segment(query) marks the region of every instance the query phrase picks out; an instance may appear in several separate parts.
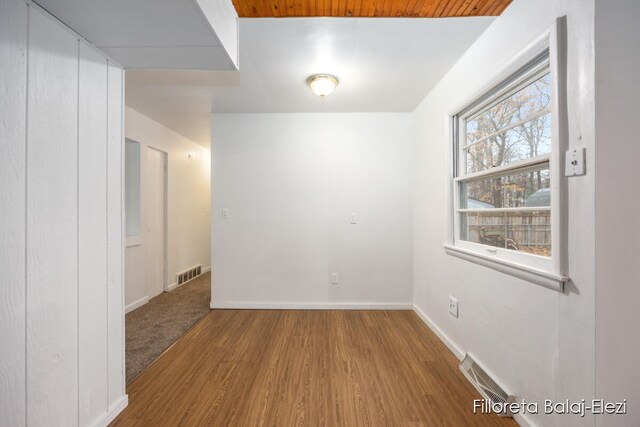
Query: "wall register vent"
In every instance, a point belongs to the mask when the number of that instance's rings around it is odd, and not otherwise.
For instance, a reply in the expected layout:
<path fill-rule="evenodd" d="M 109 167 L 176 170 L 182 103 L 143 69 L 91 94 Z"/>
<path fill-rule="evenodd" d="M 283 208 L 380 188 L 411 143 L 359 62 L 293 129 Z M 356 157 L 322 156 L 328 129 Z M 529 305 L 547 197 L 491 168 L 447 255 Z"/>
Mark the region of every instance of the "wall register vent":
<path fill-rule="evenodd" d="M 496 411 L 497 415 L 505 417 L 510 417 L 514 415 L 508 409 L 509 404 L 515 402 L 515 397 L 508 394 L 475 362 L 469 354 L 467 354 L 460 365 L 460 369 L 467 378 L 492 408 L 505 408 L 502 412 Z"/>
<path fill-rule="evenodd" d="M 176 280 L 178 286 L 183 284 L 201 275 L 202 271 L 201 265 L 198 265 L 191 268 L 181 272 L 176 275 Z"/>

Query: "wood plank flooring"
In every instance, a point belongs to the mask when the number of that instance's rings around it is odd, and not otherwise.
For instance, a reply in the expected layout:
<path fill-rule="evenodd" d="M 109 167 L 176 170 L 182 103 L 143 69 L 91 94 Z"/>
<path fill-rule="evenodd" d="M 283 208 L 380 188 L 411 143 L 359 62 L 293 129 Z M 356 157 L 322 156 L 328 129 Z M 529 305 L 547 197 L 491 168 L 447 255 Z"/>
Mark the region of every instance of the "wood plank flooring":
<path fill-rule="evenodd" d="M 490 415 L 473 415 L 473 399 L 480 397 L 458 369 L 458 361 L 413 311 L 287 311 L 265 310 L 214 310 L 204 318 L 128 387 L 129 407 L 111 424 L 115 426 L 340 426 L 491 426 L 516 425 L 513 420 Z"/>

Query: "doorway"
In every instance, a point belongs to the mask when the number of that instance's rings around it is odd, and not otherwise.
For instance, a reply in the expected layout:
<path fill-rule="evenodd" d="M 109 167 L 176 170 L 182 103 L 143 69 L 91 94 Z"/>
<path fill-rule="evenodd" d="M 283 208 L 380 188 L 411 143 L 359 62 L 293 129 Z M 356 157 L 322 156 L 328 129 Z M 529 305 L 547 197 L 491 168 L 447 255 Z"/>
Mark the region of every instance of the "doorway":
<path fill-rule="evenodd" d="M 148 269 L 147 274 L 149 298 L 156 296 L 167 290 L 168 286 L 167 281 L 167 153 L 152 147 L 147 147 L 146 187 L 147 191 L 147 234 L 146 238 L 147 244 L 147 263 Z"/>
<path fill-rule="evenodd" d="M 210 212 L 210 153 L 191 142 L 176 137 L 167 129 L 132 110 L 127 108 L 127 143 L 125 155 L 125 219 L 127 226 L 125 257 L 125 298 L 126 382 L 130 383 L 180 337 L 210 311 Z M 183 278 L 195 269 L 199 273 L 187 281 Z"/>

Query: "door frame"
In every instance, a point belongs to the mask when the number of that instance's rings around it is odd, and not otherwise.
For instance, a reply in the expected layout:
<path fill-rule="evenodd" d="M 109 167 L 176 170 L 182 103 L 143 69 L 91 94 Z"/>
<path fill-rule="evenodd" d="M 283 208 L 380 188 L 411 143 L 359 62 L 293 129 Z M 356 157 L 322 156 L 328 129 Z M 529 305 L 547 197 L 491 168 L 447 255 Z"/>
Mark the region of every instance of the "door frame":
<path fill-rule="evenodd" d="M 168 172 L 168 153 L 152 144 L 147 144 L 147 154 L 151 150 L 155 150 L 161 154 L 163 159 L 163 261 L 162 286 L 163 292 L 169 291 L 168 274 Z M 148 179 L 148 170 L 146 171 L 147 177 L 144 179 Z M 149 207 L 147 205 L 147 215 L 149 215 L 148 211 Z M 147 159 L 147 168 L 149 167 L 149 163 Z M 149 249 L 148 244 L 147 246 L 147 252 Z M 147 189 L 148 194 L 149 189 Z"/>

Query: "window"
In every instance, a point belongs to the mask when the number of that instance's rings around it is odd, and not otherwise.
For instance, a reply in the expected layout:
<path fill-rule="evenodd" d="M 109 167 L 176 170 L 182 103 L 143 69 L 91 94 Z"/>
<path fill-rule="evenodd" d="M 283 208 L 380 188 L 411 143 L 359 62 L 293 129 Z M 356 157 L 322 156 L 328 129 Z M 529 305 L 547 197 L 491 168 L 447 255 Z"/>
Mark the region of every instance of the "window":
<path fill-rule="evenodd" d="M 462 170 L 457 179 L 460 197 L 457 210 L 459 217 L 459 236 L 461 240 L 512 250 L 550 257 L 552 252 L 551 227 L 550 173 L 549 166 L 551 147 L 551 114 L 550 105 L 551 79 L 547 59 L 523 76 L 515 79 L 504 94 L 497 101 L 486 103 L 458 118 L 458 127 L 461 131 L 458 143 Z"/>
<path fill-rule="evenodd" d="M 557 205 L 559 174 L 554 167 L 559 150 L 555 129 L 554 83 L 548 44 L 536 56 L 453 117 L 454 172 L 453 181 L 453 218 L 454 230 L 453 245 L 446 245 L 447 252 L 515 275 L 525 274 L 527 279 L 549 285 L 549 281 L 559 286 L 568 279 L 561 275 L 556 253 L 561 250 L 553 246 L 562 241 L 554 235 L 561 232 L 555 215 L 561 215 Z"/>
<path fill-rule="evenodd" d="M 126 236 L 136 236 L 140 234 L 140 143 L 126 139 L 125 142 L 125 212 Z"/>

